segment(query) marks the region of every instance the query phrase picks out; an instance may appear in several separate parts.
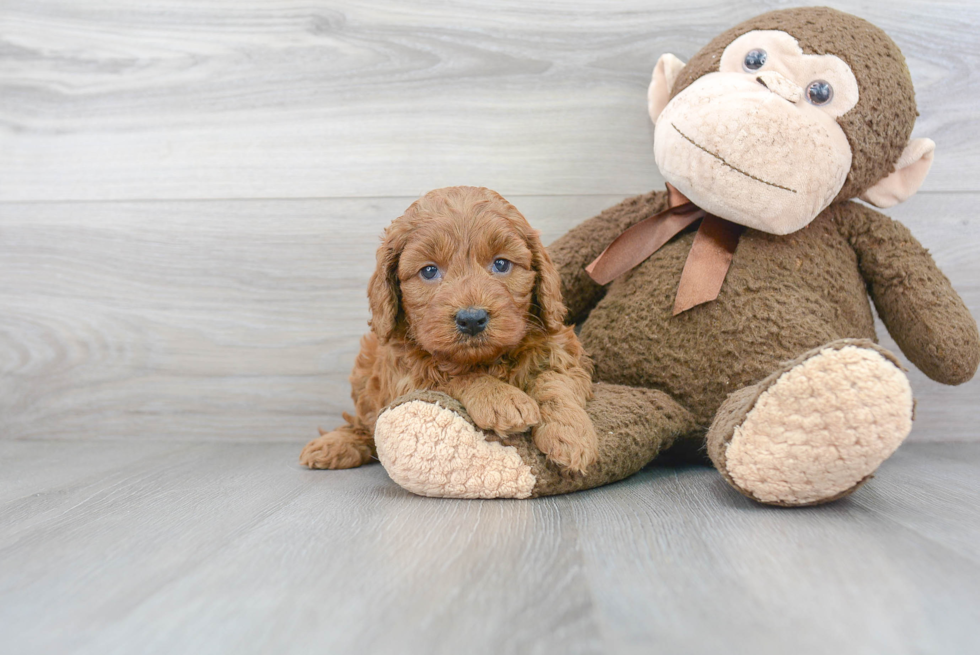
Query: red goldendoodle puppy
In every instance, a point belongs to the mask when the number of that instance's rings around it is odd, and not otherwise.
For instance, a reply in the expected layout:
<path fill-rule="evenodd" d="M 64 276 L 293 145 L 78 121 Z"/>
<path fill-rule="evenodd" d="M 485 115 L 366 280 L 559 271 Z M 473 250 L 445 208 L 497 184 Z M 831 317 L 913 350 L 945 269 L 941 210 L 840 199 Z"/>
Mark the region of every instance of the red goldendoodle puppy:
<path fill-rule="evenodd" d="M 356 415 L 343 414 L 348 423 L 308 443 L 299 460 L 311 468 L 348 468 L 363 465 L 376 456 L 373 435 L 376 418 L 395 398 L 414 390 L 439 390 L 461 401 L 478 427 L 501 434 L 516 434 L 531 428 L 534 444 L 554 462 L 572 472 L 582 472 L 597 458 L 597 437 L 584 407 L 591 394 L 591 363 L 573 331 L 562 323 L 566 312 L 560 296 L 560 278 L 537 234 L 515 207 L 490 189 L 471 187 L 453 187 L 431 191 L 417 201 L 386 229 L 368 290 L 371 312 L 371 332 L 364 336 L 350 379 Z"/>

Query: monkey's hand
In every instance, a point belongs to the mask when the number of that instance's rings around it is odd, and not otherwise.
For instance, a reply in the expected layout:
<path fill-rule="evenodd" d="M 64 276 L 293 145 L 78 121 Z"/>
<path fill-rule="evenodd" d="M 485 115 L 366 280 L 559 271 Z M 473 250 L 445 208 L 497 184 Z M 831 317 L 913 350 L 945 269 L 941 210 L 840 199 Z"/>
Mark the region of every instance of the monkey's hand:
<path fill-rule="evenodd" d="M 845 203 L 839 225 L 857 254 L 860 269 L 879 315 L 893 338 L 912 363 L 932 379 L 945 384 L 960 384 L 972 379 L 980 363 L 980 332 L 969 310 L 948 279 L 938 268 L 929 252 L 916 240 L 905 226 L 884 215 L 855 203 Z"/>

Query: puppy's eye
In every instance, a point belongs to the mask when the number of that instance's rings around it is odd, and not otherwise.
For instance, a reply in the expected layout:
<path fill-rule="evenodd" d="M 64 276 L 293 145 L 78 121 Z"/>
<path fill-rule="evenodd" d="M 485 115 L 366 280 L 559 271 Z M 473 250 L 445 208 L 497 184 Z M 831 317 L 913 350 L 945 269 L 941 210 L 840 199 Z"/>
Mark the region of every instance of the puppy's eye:
<path fill-rule="evenodd" d="M 743 63 L 743 67 L 746 72 L 754 72 L 759 70 L 763 67 L 767 60 L 767 54 L 765 50 L 759 49 L 752 49 L 745 57 Z"/>
<path fill-rule="evenodd" d="M 505 274 L 511 271 L 513 265 L 511 261 L 501 258 L 499 258 L 494 260 L 492 267 L 493 272 L 500 274 Z"/>
<path fill-rule="evenodd" d="M 438 267 L 434 265 L 427 265 L 421 269 L 419 273 L 422 278 L 426 280 L 431 280 L 435 279 L 440 276 L 440 272 Z"/>

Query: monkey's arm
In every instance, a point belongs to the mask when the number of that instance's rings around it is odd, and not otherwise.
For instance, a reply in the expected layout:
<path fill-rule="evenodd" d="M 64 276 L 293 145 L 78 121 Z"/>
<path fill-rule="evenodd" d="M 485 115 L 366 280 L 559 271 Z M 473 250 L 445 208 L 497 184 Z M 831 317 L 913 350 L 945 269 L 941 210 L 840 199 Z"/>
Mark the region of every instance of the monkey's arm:
<path fill-rule="evenodd" d="M 860 269 L 878 313 L 891 335 L 908 358 L 932 379 L 945 384 L 960 384 L 972 378 L 980 362 L 980 336 L 976 322 L 946 276 L 939 270 L 930 254 L 903 224 L 852 201 L 840 217 L 838 225 L 856 252 Z"/>
<path fill-rule="evenodd" d="M 580 224 L 550 245 L 548 251 L 558 270 L 562 281 L 563 300 L 568 309 L 567 323 L 580 322 L 605 294 L 605 287 L 594 282 L 584 270 L 612 241 L 628 228 L 641 220 L 661 211 L 666 208 L 666 191 L 660 191 L 629 198 Z"/>

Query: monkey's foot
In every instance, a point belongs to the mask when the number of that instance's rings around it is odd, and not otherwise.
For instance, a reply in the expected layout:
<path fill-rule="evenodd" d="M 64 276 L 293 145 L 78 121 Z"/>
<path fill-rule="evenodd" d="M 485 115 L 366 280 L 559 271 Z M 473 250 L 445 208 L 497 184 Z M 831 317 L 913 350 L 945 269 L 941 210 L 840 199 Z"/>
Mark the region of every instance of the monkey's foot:
<path fill-rule="evenodd" d="M 846 496 L 867 481 L 882 462 L 894 452 L 910 432 L 914 405 L 909 381 L 894 356 L 867 340 L 841 340 L 807 353 L 759 383 L 731 394 L 716 416 L 707 436 L 709 456 L 727 481 L 744 495 L 764 503 L 787 506 L 814 505 Z"/>
<path fill-rule="evenodd" d="M 443 394 L 421 392 L 414 397 L 403 398 L 380 415 L 375 426 L 375 441 L 379 459 L 392 480 L 410 492 L 425 496 L 453 498 L 527 498 L 532 494 L 536 478 L 515 447 L 486 441 L 484 433 L 472 424 L 458 402 Z"/>

